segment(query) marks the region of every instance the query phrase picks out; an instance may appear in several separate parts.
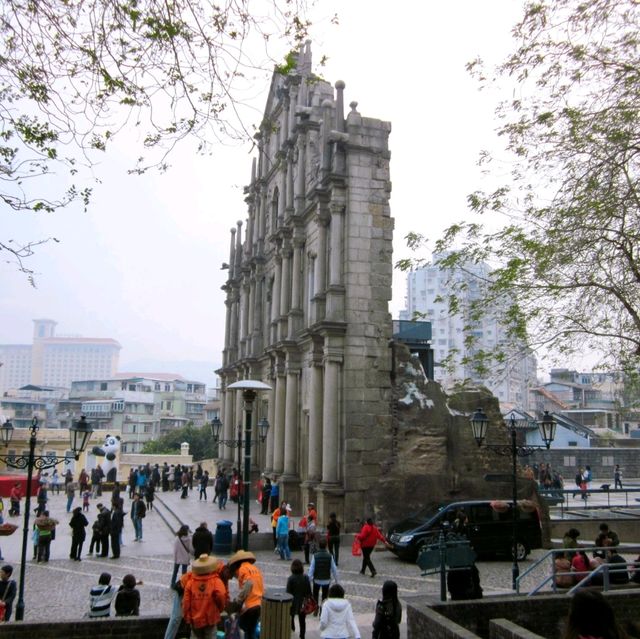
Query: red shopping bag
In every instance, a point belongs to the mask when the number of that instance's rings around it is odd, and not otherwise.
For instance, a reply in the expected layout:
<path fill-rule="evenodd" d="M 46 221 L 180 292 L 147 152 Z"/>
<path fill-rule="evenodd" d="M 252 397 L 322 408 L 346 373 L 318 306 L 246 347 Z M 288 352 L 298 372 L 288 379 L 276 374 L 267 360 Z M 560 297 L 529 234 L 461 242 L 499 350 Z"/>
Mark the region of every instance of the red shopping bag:
<path fill-rule="evenodd" d="M 361 546 L 360 542 L 358 538 L 354 538 L 354 540 L 352 544 L 352 555 L 355 556 L 361 556 L 362 554 Z"/>

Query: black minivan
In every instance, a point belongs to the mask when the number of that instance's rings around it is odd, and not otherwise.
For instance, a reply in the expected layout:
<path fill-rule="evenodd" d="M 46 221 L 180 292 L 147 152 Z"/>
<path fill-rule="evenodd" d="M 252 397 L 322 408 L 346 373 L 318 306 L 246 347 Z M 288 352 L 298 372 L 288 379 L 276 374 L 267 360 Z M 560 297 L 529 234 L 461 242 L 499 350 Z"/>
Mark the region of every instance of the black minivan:
<path fill-rule="evenodd" d="M 512 552 L 513 517 L 511 504 L 494 500 L 482 501 L 458 501 L 430 507 L 413 515 L 391 527 L 388 532 L 387 539 L 391 546 L 391 550 L 400 558 L 415 561 L 422 546 L 437 542 L 442 524 L 452 524 L 460 510 L 466 515 L 467 521 L 464 531 L 477 555 L 497 554 L 511 556 Z M 542 548 L 542 530 L 538 510 L 523 510 L 519 508 L 517 526 L 517 558 L 522 561 L 533 549 Z M 496 509 L 497 505 L 503 506 Z"/>

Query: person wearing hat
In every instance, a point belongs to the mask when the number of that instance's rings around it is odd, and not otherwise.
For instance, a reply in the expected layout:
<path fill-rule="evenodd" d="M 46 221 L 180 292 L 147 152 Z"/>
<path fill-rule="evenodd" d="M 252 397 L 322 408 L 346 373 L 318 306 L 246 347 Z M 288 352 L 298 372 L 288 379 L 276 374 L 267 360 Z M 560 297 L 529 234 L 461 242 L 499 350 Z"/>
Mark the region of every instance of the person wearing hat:
<path fill-rule="evenodd" d="M 17 590 L 16 582 L 11 578 L 13 571 L 13 565 L 6 564 L 0 570 L 0 601 L 4 601 L 5 609 L 4 620 L 5 622 L 10 620 L 12 612 L 13 602 L 16 596 Z"/>
<path fill-rule="evenodd" d="M 260 618 L 262 597 L 264 593 L 264 584 L 262 574 L 255 564 L 256 559 L 252 552 L 239 550 L 230 558 L 228 565 L 231 573 L 238 578 L 239 592 L 235 601 L 242 606 L 239 622 L 239 626 L 244 632 L 245 639 L 254 639 L 256 627 Z"/>
<path fill-rule="evenodd" d="M 191 562 L 192 571 L 182 576 L 180 583 L 183 589 L 182 606 L 182 612 L 185 622 L 190 624 L 193 638 L 198 639 L 210 639 L 215 635 L 217 625 L 221 619 L 221 614 L 228 602 L 228 592 L 220 574 L 225 565 L 217 558 L 207 554 L 202 554 Z"/>

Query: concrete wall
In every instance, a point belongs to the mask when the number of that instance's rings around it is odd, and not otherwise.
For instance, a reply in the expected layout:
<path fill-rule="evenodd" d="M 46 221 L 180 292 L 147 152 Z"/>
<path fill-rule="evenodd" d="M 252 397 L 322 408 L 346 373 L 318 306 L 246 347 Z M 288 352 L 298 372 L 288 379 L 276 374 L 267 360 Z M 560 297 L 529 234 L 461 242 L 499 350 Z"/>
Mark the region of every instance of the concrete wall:
<path fill-rule="evenodd" d="M 408 637 L 429 637 L 435 639 L 471 639 L 475 637 L 492 638 L 518 637 L 523 639 L 537 637 L 555 639 L 561 635 L 571 599 L 565 594 L 532 597 L 510 596 L 485 598 L 481 600 L 457 602 L 443 602 L 417 597 L 407 599 Z M 626 621 L 637 621 L 640 616 L 637 590 L 619 590 L 613 592 L 603 593 L 614 609 L 617 621 L 623 625 Z"/>
<path fill-rule="evenodd" d="M 550 463 L 564 478 L 566 488 L 571 488 L 574 484 L 574 478 L 577 468 L 590 465 L 595 482 L 593 487 L 598 487 L 602 483 L 610 483 L 613 487 L 613 479 L 614 465 L 619 464 L 623 472 L 623 487 L 626 478 L 635 478 L 640 477 L 640 457 L 638 449 L 630 446 L 626 446 L 628 440 L 625 440 L 625 447 L 601 447 L 583 448 L 571 447 L 559 449 L 553 448 L 548 451 L 537 451 L 527 459 L 529 464 L 538 463 Z M 567 463 L 575 457 L 575 464 Z M 613 458 L 613 465 L 608 463 Z"/>
<path fill-rule="evenodd" d="M 0 624 L 0 637 L 5 637 L 13 639 L 30 639 L 34 637 L 41 639 L 68 639 L 72 637 L 76 639 L 108 639 L 112 638 L 145 639 L 164 636 L 168 621 L 168 616 L 158 617 L 146 616 L 142 617 L 114 618 L 103 620 L 94 620 L 86 619 L 53 623 L 18 623 Z M 189 637 L 189 631 L 184 626 L 176 637 L 180 639 Z"/>

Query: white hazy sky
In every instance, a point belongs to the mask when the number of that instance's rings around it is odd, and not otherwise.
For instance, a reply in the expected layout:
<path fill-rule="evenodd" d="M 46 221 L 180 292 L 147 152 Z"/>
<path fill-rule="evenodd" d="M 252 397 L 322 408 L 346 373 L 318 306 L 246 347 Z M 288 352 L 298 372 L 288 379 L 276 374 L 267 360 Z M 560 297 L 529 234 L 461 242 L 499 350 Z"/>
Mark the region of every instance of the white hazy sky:
<path fill-rule="evenodd" d="M 30 343 L 33 318 L 46 317 L 58 321 L 58 333 L 115 338 L 122 344 L 121 371 L 147 363 L 185 363 L 169 366 L 176 372 L 211 383 L 214 369 L 220 364 L 224 335 L 224 296 L 220 289 L 227 274 L 219 265 L 228 259 L 229 229 L 247 215 L 241 188 L 249 181 L 251 164 L 249 146 L 218 146 L 211 157 L 198 157 L 186 147 L 170 158 L 172 169 L 163 175 L 130 176 L 125 173 L 140 152 L 121 138 L 96 171 L 103 183 L 95 188 L 92 205 L 86 213 L 79 207 L 39 216 L 0 211 L 2 239 L 28 240 L 55 235 L 61 242 L 44 244 L 28 264 L 37 271 L 37 289 L 31 288 L 16 268 L 0 260 L 0 343 Z M 469 216 L 466 210 L 466 195 L 482 185 L 476 162 L 480 149 L 497 146 L 493 109 L 499 96 L 480 93 L 475 82 L 465 71 L 465 63 L 478 55 L 488 62 L 501 60 L 513 47 L 510 30 L 521 13 L 522 0 L 460 0 L 456 2 L 422 2 L 374 0 L 319 0 L 312 16 L 316 25 L 312 30 L 314 62 L 324 53 L 330 60 L 318 73 L 333 84 L 339 79 L 346 82 L 345 102 L 357 101 L 362 115 L 391 121 L 391 211 L 395 221 L 394 261 L 407 255 L 403 238 L 410 229 L 434 237 L 450 222 Z M 391 312 L 395 318 L 404 305 L 405 276 L 395 273 Z M 258 124 L 271 79 L 266 74 L 258 101 L 254 124 Z M 340 25 L 331 25 L 329 18 L 337 12 Z"/>

